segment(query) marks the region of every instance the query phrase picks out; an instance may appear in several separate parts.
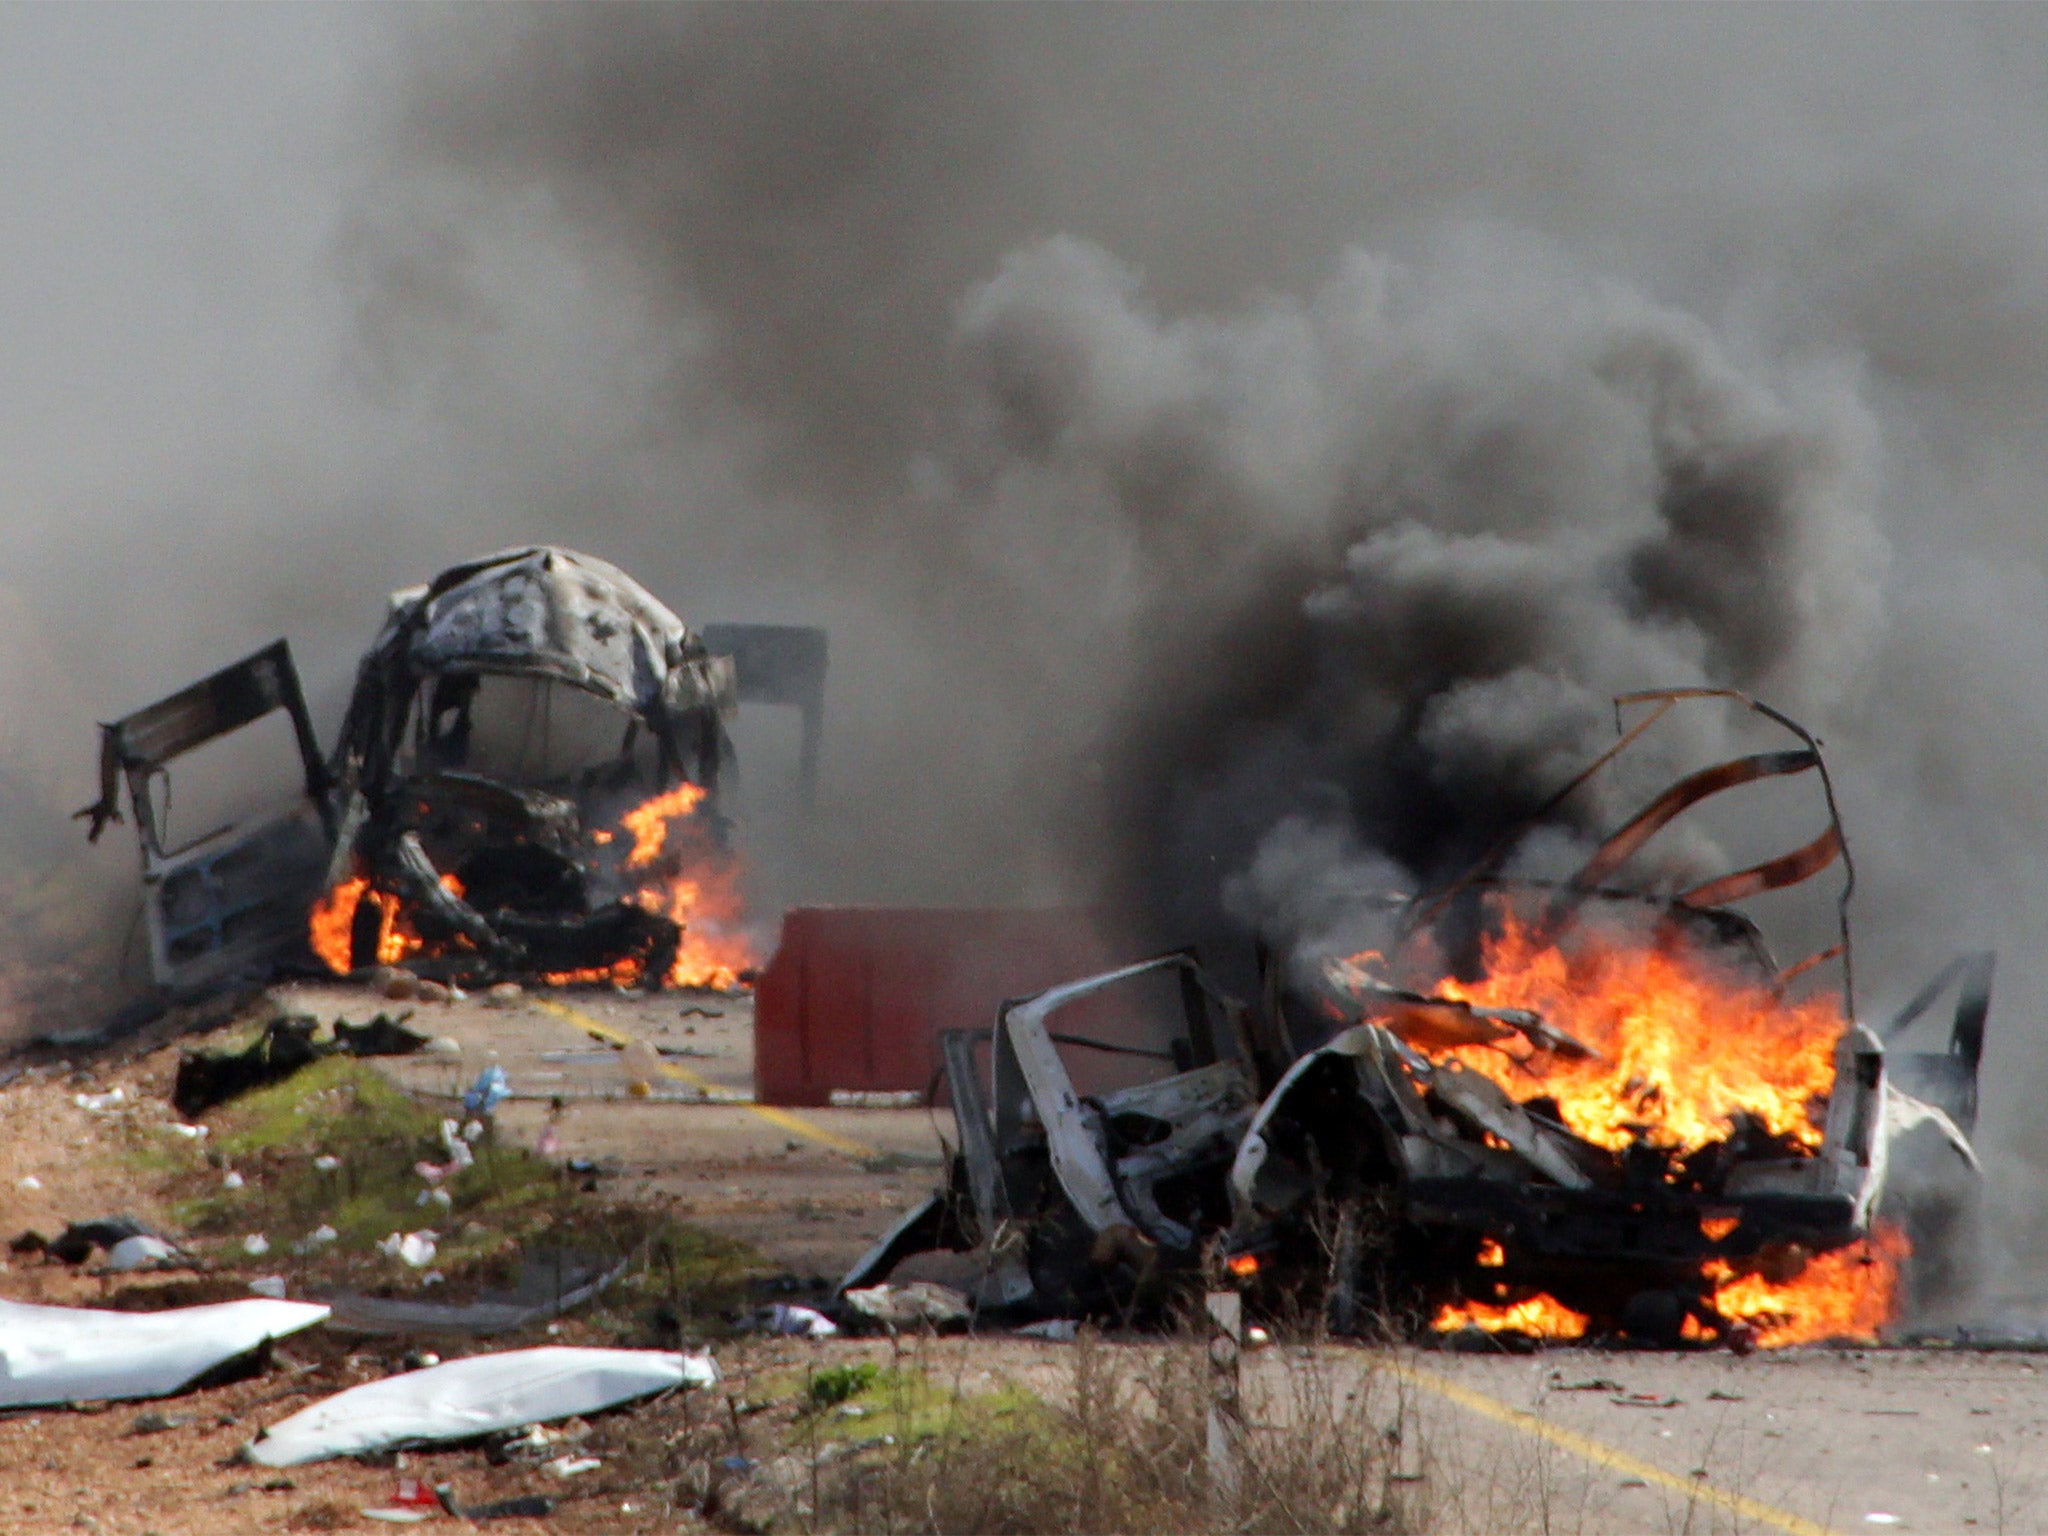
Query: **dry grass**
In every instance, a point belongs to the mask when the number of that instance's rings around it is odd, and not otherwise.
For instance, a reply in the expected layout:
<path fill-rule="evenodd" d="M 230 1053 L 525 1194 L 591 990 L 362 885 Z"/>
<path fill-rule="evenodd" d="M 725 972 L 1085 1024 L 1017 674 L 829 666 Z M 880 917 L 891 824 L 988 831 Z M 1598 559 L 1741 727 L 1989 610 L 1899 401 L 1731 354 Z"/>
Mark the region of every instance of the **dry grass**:
<path fill-rule="evenodd" d="M 1112 1344 L 1086 1332 L 1071 1346 L 992 1345 L 958 1340 L 908 1340 L 862 1356 L 770 1345 L 720 1352 L 727 1379 L 723 1394 L 693 1394 L 666 1406 L 661 1432 L 640 1429 L 641 1463 L 620 1476 L 664 1488 L 672 1516 L 694 1515 L 728 1531 L 823 1533 L 1174 1531 L 1179 1532 L 1406 1532 L 1425 1528 L 1419 1485 L 1403 1476 L 1413 1457 L 1388 1433 L 1401 1406 L 1364 1351 L 1288 1349 L 1263 1354 L 1245 1376 L 1239 1484 L 1234 1499 L 1211 1481 L 1206 1447 L 1214 1381 L 1205 1342 L 1185 1334 L 1164 1343 Z"/>

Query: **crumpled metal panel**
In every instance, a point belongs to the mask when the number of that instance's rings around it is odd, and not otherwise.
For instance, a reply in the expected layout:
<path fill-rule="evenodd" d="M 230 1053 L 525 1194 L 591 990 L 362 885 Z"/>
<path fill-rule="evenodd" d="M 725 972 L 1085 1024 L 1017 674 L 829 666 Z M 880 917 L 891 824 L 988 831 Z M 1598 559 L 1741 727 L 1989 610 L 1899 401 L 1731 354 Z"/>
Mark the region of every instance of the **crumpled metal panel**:
<path fill-rule="evenodd" d="M 141 853 L 144 913 L 152 980 L 165 997 L 196 997 L 241 977 L 259 975 L 303 942 L 305 912 L 328 864 L 333 827 L 327 779 L 288 644 L 283 639 L 101 729 L 100 798 L 76 814 L 90 821 L 89 839 L 96 841 L 109 823 L 120 820 L 119 788 L 126 780 Z M 260 721 L 275 710 L 287 714 L 300 753 L 305 799 L 285 815 L 217 828 L 170 848 L 149 785 L 182 756 Z"/>
<path fill-rule="evenodd" d="M 585 689 L 638 714 L 681 712 L 710 706 L 729 713 L 736 698 L 732 667 L 709 651 L 675 614 L 626 573 L 600 559 L 558 547 L 534 546 L 502 552 L 446 571 L 425 591 L 399 595 L 376 652 L 400 645 L 415 673 L 484 672 L 551 676 Z"/>

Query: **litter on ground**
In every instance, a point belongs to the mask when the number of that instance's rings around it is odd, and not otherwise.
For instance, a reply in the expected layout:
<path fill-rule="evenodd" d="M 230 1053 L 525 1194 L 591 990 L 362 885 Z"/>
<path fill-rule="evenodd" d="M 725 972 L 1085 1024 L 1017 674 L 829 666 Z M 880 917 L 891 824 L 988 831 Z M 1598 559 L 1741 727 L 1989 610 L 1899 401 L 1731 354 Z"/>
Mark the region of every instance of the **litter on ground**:
<path fill-rule="evenodd" d="M 292 1466 L 333 1457 L 473 1438 L 501 1430 L 587 1414 L 675 1388 L 714 1385 L 719 1376 L 710 1355 L 593 1348 L 543 1347 L 467 1358 L 365 1384 L 329 1397 L 265 1430 L 245 1450 L 249 1460 L 270 1467 Z"/>
<path fill-rule="evenodd" d="M 0 1408 L 170 1396 L 187 1389 L 198 1379 L 281 1338 L 317 1324 L 329 1315 L 326 1306 L 261 1298 L 153 1312 L 116 1312 L 0 1301 Z"/>

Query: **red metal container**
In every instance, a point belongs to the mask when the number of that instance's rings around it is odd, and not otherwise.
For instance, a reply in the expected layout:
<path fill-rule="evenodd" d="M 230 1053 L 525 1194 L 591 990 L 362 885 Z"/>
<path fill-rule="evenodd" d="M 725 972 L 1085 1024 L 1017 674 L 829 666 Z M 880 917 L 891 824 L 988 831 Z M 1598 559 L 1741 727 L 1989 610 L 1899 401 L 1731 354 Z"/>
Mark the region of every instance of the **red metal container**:
<path fill-rule="evenodd" d="M 937 1036 L 948 1028 L 989 1028 L 1001 1003 L 1138 957 L 1111 950 L 1088 913 L 1075 910 L 845 908 L 796 908 L 785 915 L 780 946 L 757 982 L 755 1010 L 755 1090 L 758 1102 L 789 1106 L 825 1106 L 834 1092 L 923 1092 L 939 1066 Z"/>

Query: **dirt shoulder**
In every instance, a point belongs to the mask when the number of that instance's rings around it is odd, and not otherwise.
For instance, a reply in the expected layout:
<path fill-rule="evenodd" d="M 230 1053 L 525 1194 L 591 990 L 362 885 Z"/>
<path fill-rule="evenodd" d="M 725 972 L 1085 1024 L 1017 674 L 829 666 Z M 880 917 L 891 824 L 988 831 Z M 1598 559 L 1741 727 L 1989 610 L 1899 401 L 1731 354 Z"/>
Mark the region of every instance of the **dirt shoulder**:
<path fill-rule="evenodd" d="M 525 1213 L 518 1192 L 495 1205 L 391 1209 L 393 1223 L 440 1229 L 444 1255 L 473 1252 L 488 1279 L 493 1224 L 526 1236 L 498 1243 L 501 1269 L 540 1233 L 575 1226 L 584 1207 L 635 1213 L 630 1253 L 690 1265 L 719 1253 L 723 1288 L 673 1303 L 632 1280 L 561 1321 L 486 1341 L 364 1336 L 319 1327 L 285 1342 L 258 1377 L 161 1401 L 31 1410 L 0 1416 L 0 1530 L 16 1532 L 198 1533 L 372 1528 L 360 1511 L 389 1501 L 401 1476 L 448 1482 L 464 1504 L 546 1493 L 559 1507 L 546 1521 L 493 1522 L 505 1532 L 672 1530 L 702 1503 L 675 1456 L 648 1456 L 699 1417 L 731 1421 L 758 1359 L 786 1398 L 817 1362 L 873 1345 L 781 1346 L 740 1339 L 719 1344 L 728 1386 L 565 1427 L 565 1445 L 602 1465 L 567 1480 L 528 1465 L 494 1465 L 481 1447 L 322 1463 L 278 1474 L 236 1459 L 256 1430 L 331 1392 L 396 1371 L 421 1347 L 447 1357 L 547 1342 L 674 1347 L 727 1327 L 752 1301 L 727 1272 L 737 1251 L 761 1295 L 821 1290 L 937 1178 L 939 1125 L 921 1111 L 828 1111 L 799 1118 L 758 1112 L 745 1102 L 752 1070 L 748 999 L 567 993 L 488 1007 L 480 1001 L 396 1002 L 352 986 L 283 987 L 262 1007 L 360 1023 L 384 1011 L 436 1039 L 433 1051 L 361 1064 L 402 1090 L 413 1110 L 391 1155 L 403 1171 L 444 1114 L 461 1120 L 460 1093 L 486 1065 L 503 1066 L 515 1095 L 494 1114 L 487 1143 L 540 1181 L 547 1210 Z M 10 1068 L 0 1094 L 0 1235 L 55 1237 L 68 1223 L 126 1214 L 190 1249 L 200 1268 L 162 1276 L 105 1274 L 102 1256 L 76 1267 L 30 1251 L 0 1256 L 0 1297 L 23 1302 L 128 1309 L 246 1296 L 250 1280 L 277 1274 L 297 1297 L 339 1277 L 386 1294 L 435 1300 L 464 1289 L 375 1254 L 298 1253 L 320 1209 L 304 1193 L 317 1146 L 344 1152 L 337 1180 L 357 1177 L 348 1147 L 323 1137 L 362 1118 L 350 1095 L 367 1085 L 314 1073 L 283 1086 L 285 1111 L 309 1115 L 305 1145 L 256 1145 L 233 1105 L 205 1117 L 210 1135 L 192 1137 L 168 1102 L 180 1051 L 239 1044 L 257 1033 L 253 1020 L 93 1062 Z M 688 1074 L 645 1082 L 648 1057 L 586 1032 L 579 1019 L 657 1047 L 650 1058 Z M 761 1441 L 758 1425 L 735 1438 L 727 1422 L 722 1455 Z M 244 1253 L 240 1226 L 264 1229 L 268 1253 Z"/>

